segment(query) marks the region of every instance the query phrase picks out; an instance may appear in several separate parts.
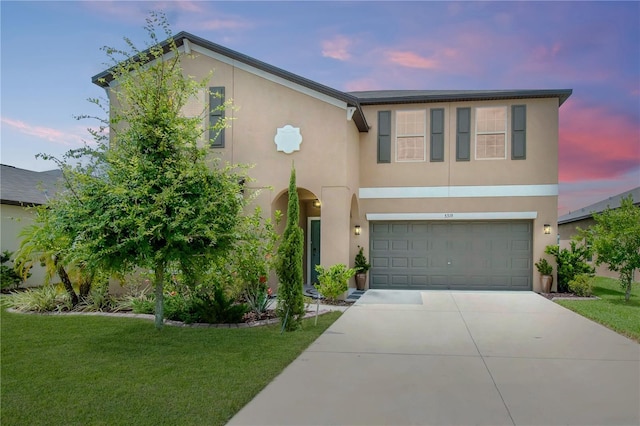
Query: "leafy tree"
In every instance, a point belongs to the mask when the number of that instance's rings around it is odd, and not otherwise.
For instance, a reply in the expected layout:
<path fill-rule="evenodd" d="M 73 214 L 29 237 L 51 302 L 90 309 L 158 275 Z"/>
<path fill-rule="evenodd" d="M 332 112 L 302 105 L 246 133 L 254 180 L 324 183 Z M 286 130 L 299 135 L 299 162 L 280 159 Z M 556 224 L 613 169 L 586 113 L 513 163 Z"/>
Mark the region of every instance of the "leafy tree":
<path fill-rule="evenodd" d="M 68 189 L 50 210 L 62 222 L 61 227 L 72 238 L 70 260 L 80 257 L 89 268 L 121 273 L 140 268 L 152 269 L 155 298 L 155 325 L 159 330 L 163 324 L 163 289 L 168 267 L 177 262 L 188 275 L 209 259 L 225 254 L 232 246 L 236 238 L 236 229 L 246 200 L 241 196 L 241 181 L 245 178 L 242 167 L 223 166 L 215 159 L 207 160 L 208 152 L 196 143 L 206 129 L 201 128 L 203 117 L 186 117 L 180 112 L 189 99 L 206 89 L 208 78 L 200 82 L 184 76 L 181 65 L 183 55 L 177 48 L 164 15 L 151 13 L 145 28 L 150 38 L 150 47 L 142 52 L 127 38 L 128 52 L 107 47 L 103 48 L 113 65 L 110 72 L 116 83 L 111 85 L 113 107 L 108 119 L 101 119 L 101 129 L 92 132 L 96 140 L 96 146 L 68 152 L 62 162 L 66 165 Z M 165 32 L 168 41 L 159 43 L 157 32 Z M 90 100 L 107 111 L 100 100 Z M 75 160 L 80 162 L 74 167 L 67 165 Z M 164 55 L 168 49 L 173 55 Z"/>
<path fill-rule="evenodd" d="M 556 245 L 550 245 L 545 248 L 545 253 L 555 256 L 557 265 L 558 283 L 557 288 L 559 293 L 569 292 L 569 283 L 577 276 L 582 274 L 593 275 L 595 271 L 593 267 L 587 263 L 587 260 L 592 253 L 587 246 L 576 241 L 571 241 L 570 245 L 570 249 L 561 249 Z"/>
<path fill-rule="evenodd" d="M 629 301 L 634 275 L 634 271 L 640 268 L 640 207 L 633 204 L 632 195 L 622 200 L 619 208 L 615 209 L 608 208 L 600 214 L 594 214 L 595 225 L 586 230 L 582 231 L 582 235 L 591 243 L 596 256 L 595 262 L 599 265 L 605 263 L 611 271 L 618 272 L 621 285 L 625 292 L 625 300 Z"/>
<path fill-rule="evenodd" d="M 303 294 L 303 262 L 304 239 L 303 232 L 299 225 L 299 201 L 297 192 L 295 168 L 292 166 L 288 191 L 288 203 L 287 220 L 281 243 L 278 249 L 278 257 L 276 270 L 279 280 L 277 313 L 283 324 L 283 330 L 293 331 L 299 328 L 305 312 Z"/>

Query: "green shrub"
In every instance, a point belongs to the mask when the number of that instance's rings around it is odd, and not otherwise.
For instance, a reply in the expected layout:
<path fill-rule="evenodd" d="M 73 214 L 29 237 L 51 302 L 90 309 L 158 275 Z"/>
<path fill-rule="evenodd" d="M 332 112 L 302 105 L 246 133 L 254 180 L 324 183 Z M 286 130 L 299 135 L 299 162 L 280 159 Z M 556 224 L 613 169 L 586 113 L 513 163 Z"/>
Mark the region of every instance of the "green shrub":
<path fill-rule="evenodd" d="M 567 292 L 569 289 L 569 282 L 574 279 L 577 275 L 586 274 L 593 276 L 595 272 L 595 268 L 586 262 L 592 252 L 584 245 L 578 245 L 576 241 L 572 241 L 569 249 L 561 249 L 556 245 L 550 245 L 545 248 L 545 253 L 552 255 L 556 258 L 558 281 L 558 292 Z"/>
<path fill-rule="evenodd" d="M 131 307 L 133 312 L 137 314 L 154 314 L 155 310 L 155 299 L 152 294 L 144 294 L 131 299 Z"/>
<path fill-rule="evenodd" d="M 113 298 L 109 295 L 107 286 L 98 286 L 96 287 L 92 287 L 89 293 L 86 297 L 82 298 L 79 304 L 73 309 L 81 311 L 99 312 L 104 311 L 111 311 L 116 304 Z"/>
<path fill-rule="evenodd" d="M 586 297 L 590 297 L 592 294 L 593 281 L 593 277 L 589 275 L 585 274 L 580 274 L 575 277 L 569 283 L 569 290 L 578 296 Z"/>
<path fill-rule="evenodd" d="M 227 296 L 222 288 L 217 287 L 211 292 L 200 292 L 192 298 L 190 312 L 192 316 L 188 319 L 193 322 L 210 323 L 214 324 L 223 323 L 237 323 L 242 322 L 243 315 L 248 312 L 247 304 L 236 304 L 233 298 Z"/>
<path fill-rule="evenodd" d="M 355 274 L 356 270 L 352 268 L 347 268 L 347 266 L 343 264 L 337 264 L 326 269 L 320 265 L 315 266 L 318 273 L 318 277 L 319 284 L 315 285 L 316 289 L 325 297 L 330 300 L 335 300 L 345 292 L 348 290 L 348 280 Z"/>
<path fill-rule="evenodd" d="M 48 285 L 43 287 L 33 289 L 29 289 L 25 291 L 12 294 L 7 300 L 10 307 L 23 312 L 42 312 L 69 311 L 72 307 L 71 301 L 67 293 L 60 292 L 54 285 Z"/>
<path fill-rule="evenodd" d="M 8 266 L 9 262 L 13 263 L 11 259 L 13 252 L 6 250 L 0 253 L 0 289 L 4 290 L 11 287 L 18 288 L 23 281 L 22 277 L 15 270 L 13 266 Z M 27 278 L 32 274 L 27 273 L 25 278 Z"/>

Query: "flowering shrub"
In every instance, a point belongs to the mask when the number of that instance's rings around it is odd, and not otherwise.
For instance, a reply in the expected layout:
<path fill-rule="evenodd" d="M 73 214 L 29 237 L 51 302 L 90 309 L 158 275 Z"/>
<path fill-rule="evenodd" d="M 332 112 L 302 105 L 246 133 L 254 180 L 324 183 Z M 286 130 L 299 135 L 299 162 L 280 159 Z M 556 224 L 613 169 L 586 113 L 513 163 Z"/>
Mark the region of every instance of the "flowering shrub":
<path fill-rule="evenodd" d="M 319 284 L 315 285 L 316 289 L 325 297 L 330 300 L 335 300 L 345 292 L 348 290 L 348 280 L 355 274 L 356 270 L 352 268 L 348 268 L 343 264 L 337 264 L 326 269 L 320 265 L 315 266 L 318 273 L 318 277 Z"/>

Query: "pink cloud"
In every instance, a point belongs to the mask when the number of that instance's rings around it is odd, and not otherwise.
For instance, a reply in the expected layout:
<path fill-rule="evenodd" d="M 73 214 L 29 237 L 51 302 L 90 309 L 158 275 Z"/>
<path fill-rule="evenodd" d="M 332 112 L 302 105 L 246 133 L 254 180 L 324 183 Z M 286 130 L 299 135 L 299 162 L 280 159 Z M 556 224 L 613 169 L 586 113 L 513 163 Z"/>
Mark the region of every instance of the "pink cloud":
<path fill-rule="evenodd" d="M 603 107 L 597 106 L 588 106 L 576 101 L 569 100 L 560 110 L 559 178 L 561 182 L 571 182 L 581 180 L 610 179 L 622 175 L 640 167 L 640 126 L 627 116 L 617 114 Z"/>
<path fill-rule="evenodd" d="M 31 136 L 58 144 L 69 146 L 83 144 L 83 138 L 77 134 L 47 127 L 34 125 L 18 120 L 11 119 L 3 116 L 0 120 L 3 124 L 23 134 Z"/>
<path fill-rule="evenodd" d="M 391 62 L 398 65 L 409 68 L 430 69 L 438 68 L 439 62 L 436 60 L 424 57 L 410 51 L 388 51 L 386 54 L 387 59 Z"/>
<path fill-rule="evenodd" d="M 365 91 L 382 89 L 382 87 L 376 79 L 372 78 L 361 78 L 363 79 L 353 80 L 346 83 L 345 88 L 346 91 Z"/>
<path fill-rule="evenodd" d="M 344 36 L 338 35 L 332 39 L 323 41 L 322 44 L 322 56 L 344 61 L 349 60 L 351 57 L 349 50 L 352 44 L 352 40 Z"/>

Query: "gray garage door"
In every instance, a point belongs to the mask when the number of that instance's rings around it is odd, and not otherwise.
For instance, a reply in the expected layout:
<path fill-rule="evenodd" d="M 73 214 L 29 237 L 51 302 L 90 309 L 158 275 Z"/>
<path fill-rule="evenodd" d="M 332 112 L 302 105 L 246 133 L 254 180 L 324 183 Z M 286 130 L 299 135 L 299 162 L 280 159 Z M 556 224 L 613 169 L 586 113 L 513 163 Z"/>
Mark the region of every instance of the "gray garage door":
<path fill-rule="evenodd" d="M 532 290 L 532 221 L 474 221 L 470 222 L 456 221 L 422 221 L 394 222 L 370 222 L 370 258 L 372 265 L 370 272 L 370 287 L 374 289 L 423 289 Z"/>

